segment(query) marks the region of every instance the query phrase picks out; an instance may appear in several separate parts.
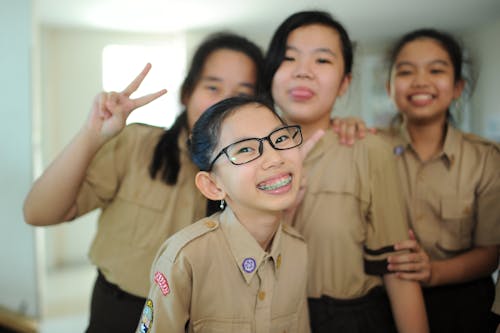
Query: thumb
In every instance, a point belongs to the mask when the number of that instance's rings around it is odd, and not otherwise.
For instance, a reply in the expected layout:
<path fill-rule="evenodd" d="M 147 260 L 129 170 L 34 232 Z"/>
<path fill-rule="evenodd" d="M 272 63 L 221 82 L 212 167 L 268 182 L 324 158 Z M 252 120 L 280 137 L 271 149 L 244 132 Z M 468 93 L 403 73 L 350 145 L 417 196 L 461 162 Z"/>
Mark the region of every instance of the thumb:
<path fill-rule="evenodd" d="M 408 234 L 409 234 L 409 238 L 412 240 L 416 240 L 416 237 L 414 231 L 411 229 L 409 229 Z"/>

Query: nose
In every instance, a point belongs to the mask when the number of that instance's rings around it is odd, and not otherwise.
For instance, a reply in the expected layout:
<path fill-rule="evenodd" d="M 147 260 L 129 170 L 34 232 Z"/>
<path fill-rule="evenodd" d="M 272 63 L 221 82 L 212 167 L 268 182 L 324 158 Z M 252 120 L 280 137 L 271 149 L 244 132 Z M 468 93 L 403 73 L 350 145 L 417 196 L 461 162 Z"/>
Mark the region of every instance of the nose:
<path fill-rule="evenodd" d="M 424 86 L 428 84 L 428 80 L 427 73 L 424 71 L 421 70 L 417 71 L 412 82 L 414 86 L 419 87 Z"/>
<path fill-rule="evenodd" d="M 263 165 L 262 163 L 264 169 L 281 165 L 284 163 L 281 150 L 277 150 L 272 147 L 269 141 L 269 139 L 261 141 L 262 147 L 262 152 L 261 156 L 263 163 Z"/>
<path fill-rule="evenodd" d="M 294 76 L 297 78 L 312 78 L 313 74 L 309 61 L 305 60 L 297 60 L 296 62 L 296 66 L 294 72 Z"/>

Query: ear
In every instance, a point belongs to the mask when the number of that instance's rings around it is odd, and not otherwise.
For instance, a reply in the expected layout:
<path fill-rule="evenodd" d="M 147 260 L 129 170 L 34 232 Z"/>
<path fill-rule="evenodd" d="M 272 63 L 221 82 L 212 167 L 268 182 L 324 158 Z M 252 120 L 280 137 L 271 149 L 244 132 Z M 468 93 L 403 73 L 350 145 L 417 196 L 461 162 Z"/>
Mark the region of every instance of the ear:
<path fill-rule="evenodd" d="M 195 185 L 205 197 L 211 200 L 215 201 L 224 199 L 226 195 L 225 191 L 219 187 L 217 181 L 210 172 L 203 171 L 199 171 L 195 177 Z"/>
<path fill-rule="evenodd" d="M 465 81 L 462 79 L 455 83 L 453 98 L 454 96 L 454 99 L 458 99 L 461 95 L 463 91 L 465 85 Z"/>
<path fill-rule="evenodd" d="M 343 96 L 347 91 L 352 80 L 352 74 L 346 74 L 348 75 L 344 75 L 338 92 L 338 96 Z"/>
<path fill-rule="evenodd" d="M 385 86 L 386 92 L 389 97 L 391 97 L 391 82 L 388 80 L 387 79 Z"/>

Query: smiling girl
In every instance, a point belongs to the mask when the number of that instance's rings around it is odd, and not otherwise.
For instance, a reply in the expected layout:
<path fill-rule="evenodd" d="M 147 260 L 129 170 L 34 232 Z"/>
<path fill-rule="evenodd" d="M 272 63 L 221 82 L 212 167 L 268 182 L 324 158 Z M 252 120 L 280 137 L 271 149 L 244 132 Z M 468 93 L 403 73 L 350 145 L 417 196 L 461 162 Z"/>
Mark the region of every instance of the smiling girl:
<path fill-rule="evenodd" d="M 306 295 L 307 260 L 306 245 L 302 237 L 290 227 L 282 223 L 283 211 L 295 203 L 301 181 L 302 159 L 298 147 L 302 142 L 300 126 L 287 126 L 273 110 L 271 106 L 257 100 L 242 98 L 231 98 L 220 102 L 209 108 L 194 125 L 189 147 L 192 158 L 201 171 L 197 173 L 195 184 L 208 199 L 221 201 L 224 211 L 201 220 L 176 233 L 163 244 L 153 265 L 151 273 L 152 285 L 137 332 L 297 332 L 309 332 Z"/>
<path fill-rule="evenodd" d="M 495 324 L 490 311 L 494 295 L 494 288 L 491 274 L 498 265 L 498 251 L 496 245 L 500 243 L 500 151 L 497 145 L 475 135 L 464 133 L 453 126 L 449 111 L 452 103 L 460 98 L 466 83 L 462 68 L 464 61 L 460 44 L 449 34 L 432 29 L 420 29 L 404 35 L 397 41 L 390 54 L 390 75 L 387 88 L 391 98 L 399 111 L 398 117 L 391 131 L 381 134 L 392 142 L 403 187 L 403 196 L 406 202 L 406 212 L 410 222 L 412 239 L 398 244 L 395 248 L 410 250 L 410 254 L 389 257 L 389 269 L 402 279 L 420 282 L 424 287 L 423 291 L 430 325 L 432 332 L 494 332 Z"/>

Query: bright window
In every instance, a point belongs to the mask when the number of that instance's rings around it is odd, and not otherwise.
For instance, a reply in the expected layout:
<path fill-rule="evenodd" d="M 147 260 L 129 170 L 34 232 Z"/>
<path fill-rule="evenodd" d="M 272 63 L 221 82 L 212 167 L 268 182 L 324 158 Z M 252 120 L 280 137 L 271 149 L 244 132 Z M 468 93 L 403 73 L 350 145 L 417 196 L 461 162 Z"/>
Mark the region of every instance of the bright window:
<path fill-rule="evenodd" d="M 181 110 L 179 95 L 180 86 L 185 75 L 186 59 L 186 50 L 184 38 L 173 38 L 164 43 L 151 45 L 146 44 L 134 45 L 108 45 L 103 51 L 102 59 L 103 65 L 103 87 L 105 91 L 122 91 L 140 72 L 148 62 L 152 64 L 152 68 L 136 92 L 131 97 L 137 97 L 166 88 L 168 90 L 167 94 L 152 102 L 134 111 L 127 120 L 127 124 L 137 122 L 163 127 L 169 127 Z"/>

